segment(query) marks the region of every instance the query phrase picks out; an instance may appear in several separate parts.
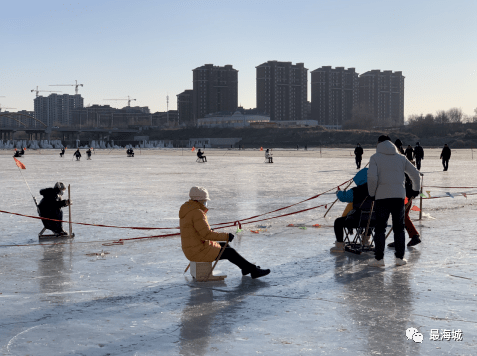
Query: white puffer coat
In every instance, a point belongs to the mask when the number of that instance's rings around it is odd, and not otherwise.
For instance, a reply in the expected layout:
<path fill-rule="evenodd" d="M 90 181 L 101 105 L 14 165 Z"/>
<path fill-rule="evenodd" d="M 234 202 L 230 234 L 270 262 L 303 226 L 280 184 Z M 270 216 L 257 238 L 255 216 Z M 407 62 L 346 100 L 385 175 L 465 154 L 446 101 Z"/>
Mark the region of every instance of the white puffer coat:
<path fill-rule="evenodd" d="M 377 144 L 376 153 L 370 157 L 369 168 L 367 174 L 368 191 L 370 196 L 374 196 L 376 200 L 391 198 L 400 198 L 404 199 L 406 195 L 405 184 L 405 177 L 404 173 L 407 173 L 412 182 L 413 191 L 420 191 L 420 176 L 419 172 L 404 155 L 400 154 L 395 145 L 388 140 Z"/>

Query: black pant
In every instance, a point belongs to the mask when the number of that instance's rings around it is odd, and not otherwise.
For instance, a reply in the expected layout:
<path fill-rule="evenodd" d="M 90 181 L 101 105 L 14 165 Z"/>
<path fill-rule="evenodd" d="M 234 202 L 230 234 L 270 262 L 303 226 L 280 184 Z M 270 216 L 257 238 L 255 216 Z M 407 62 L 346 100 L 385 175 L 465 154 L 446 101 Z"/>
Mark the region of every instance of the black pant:
<path fill-rule="evenodd" d="M 220 260 L 224 260 L 224 259 L 228 260 L 232 263 L 239 267 L 241 269 L 247 271 L 251 271 L 255 269 L 255 265 L 252 264 L 245 259 L 233 248 L 229 246 L 227 246 L 222 254 L 220 258 Z M 222 248 L 225 246 L 225 242 L 219 242 Z"/>
<path fill-rule="evenodd" d="M 405 214 L 404 199 L 398 198 L 390 198 L 386 199 L 376 200 L 374 206 L 376 213 L 375 244 L 375 259 L 380 260 L 384 258 L 385 239 L 385 232 L 389 216 L 391 213 L 392 217 L 395 247 L 395 256 L 402 259 L 404 257 L 405 247 L 405 235 L 404 231 L 405 223 Z"/>
<path fill-rule="evenodd" d="M 443 158 L 442 159 L 442 163 L 445 171 L 449 170 L 448 169 L 448 167 L 449 159 Z"/>
<path fill-rule="evenodd" d="M 416 156 L 416 167 L 419 172 L 421 169 L 421 159 L 423 158 L 417 158 Z"/>
<path fill-rule="evenodd" d="M 356 161 L 357 169 L 359 169 L 361 165 L 362 157 L 360 156 L 356 156 L 355 161 Z"/>
<path fill-rule="evenodd" d="M 52 231 L 53 232 L 58 234 L 64 231 L 62 227 L 62 222 L 47 220 L 42 220 L 43 226 L 47 229 Z M 62 209 L 57 211 L 49 211 L 48 214 L 40 214 L 40 218 L 41 217 L 58 220 L 63 220 L 63 213 Z"/>

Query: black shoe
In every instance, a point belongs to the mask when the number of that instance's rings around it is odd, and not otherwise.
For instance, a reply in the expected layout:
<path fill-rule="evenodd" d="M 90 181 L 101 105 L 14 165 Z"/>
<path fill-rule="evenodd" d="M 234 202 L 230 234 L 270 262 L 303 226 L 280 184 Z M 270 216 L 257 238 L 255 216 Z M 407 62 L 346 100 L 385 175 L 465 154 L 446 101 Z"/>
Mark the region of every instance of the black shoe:
<path fill-rule="evenodd" d="M 420 243 L 421 243 L 421 241 L 419 237 L 419 235 L 416 235 L 412 237 L 410 242 L 406 245 L 409 247 L 414 246 Z"/>
<path fill-rule="evenodd" d="M 63 231 L 57 234 L 59 236 L 66 236 L 69 234 L 65 231 Z"/>
<path fill-rule="evenodd" d="M 267 270 L 261 269 L 258 265 L 255 270 L 251 271 L 251 278 L 254 279 L 268 275 L 270 273 L 270 269 L 265 269 Z"/>
<path fill-rule="evenodd" d="M 393 248 L 395 247 L 395 243 L 393 242 L 391 243 L 390 243 L 386 246 Z"/>

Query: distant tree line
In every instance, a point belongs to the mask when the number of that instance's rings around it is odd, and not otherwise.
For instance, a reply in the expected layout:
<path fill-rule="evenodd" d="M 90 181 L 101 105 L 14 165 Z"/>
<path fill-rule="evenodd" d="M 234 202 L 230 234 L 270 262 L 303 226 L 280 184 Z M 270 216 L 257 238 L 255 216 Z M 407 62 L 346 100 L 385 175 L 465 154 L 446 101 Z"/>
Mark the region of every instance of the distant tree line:
<path fill-rule="evenodd" d="M 430 113 L 424 116 L 423 114 L 419 115 L 411 115 L 408 117 L 409 125 L 416 126 L 423 126 L 445 124 L 452 124 L 477 122 L 477 108 L 474 109 L 474 116 L 465 115 L 460 108 L 452 108 L 446 111 L 442 110 L 441 111 L 437 111 L 435 115 Z"/>

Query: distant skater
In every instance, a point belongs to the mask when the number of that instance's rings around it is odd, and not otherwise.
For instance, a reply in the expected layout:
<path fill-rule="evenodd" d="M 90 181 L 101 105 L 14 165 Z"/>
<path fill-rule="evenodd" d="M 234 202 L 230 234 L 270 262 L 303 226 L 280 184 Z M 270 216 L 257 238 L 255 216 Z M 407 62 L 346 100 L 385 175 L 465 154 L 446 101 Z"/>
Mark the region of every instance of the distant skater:
<path fill-rule="evenodd" d="M 267 161 L 268 159 L 268 163 L 273 163 L 273 157 L 270 149 L 266 149 L 265 153 L 265 157 Z"/>
<path fill-rule="evenodd" d="M 63 158 L 65 153 L 65 148 L 62 148 L 60 152 L 60 157 Z"/>
<path fill-rule="evenodd" d="M 87 160 L 91 160 L 91 156 L 92 154 L 91 149 L 88 149 L 86 152 L 87 156 Z"/>
<path fill-rule="evenodd" d="M 448 166 L 451 155 L 451 150 L 447 143 L 445 144 L 441 153 L 440 158 L 442 159 L 443 169 L 444 167 L 443 171 L 447 171 L 448 170 Z"/>
<path fill-rule="evenodd" d="M 399 139 L 398 138 L 395 142 L 395 145 L 398 149 L 399 153 L 403 154 L 404 156 L 405 152 L 402 146 L 403 145 L 401 140 Z"/>
<path fill-rule="evenodd" d="M 134 152 L 132 148 L 128 148 L 130 149 L 127 149 L 127 157 L 134 157 Z"/>
<path fill-rule="evenodd" d="M 361 147 L 360 143 L 357 143 L 357 146 L 354 151 L 355 156 L 355 160 L 357 167 L 357 169 L 360 169 L 361 165 L 362 157 L 364 152 L 362 147 Z"/>
<path fill-rule="evenodd" d="M 205 155 L 203 154 L 205 153 L 200 150 L 202 149 L 198 149 L 197 156 L 199 160 L 200 158 L 202 162 L 207 162 L 207 159 Z"/>
<path fill-rule="evenodd" d="M 15 149 L 14 157 L 21 157 L 23 156 L 25 152 L 23 148 L 22 147 L 21 151 L 19 151 Z"/>
<path fill-rule="evenodd" d="M 69 200 L 62 200 L 61 197 L 66 188 L 63 183 L 57 182 L 53 188 L 47 188 L 40 190 L 40 193 L 43 197 L 38 206 L 39 213 L 40 217 L 57 220 L 63 220 L 63 213 L 61 209 L 72 204 Z M 62 229 L 62 221 L 41 220 L 45 228 L 50 230 L 57 235 L 64 236 L 69 234 Z"/>
<path fill-rule="evenodd" d="M 79 148 L 78 148 L 73 155 L 75 158 L 76 156 L 76 160 L 79 161 L 81 157 L 81 152 L 80 154 Z"/>
<path fill-rule="evenodd" d="M 415 157 L 416 167 L 419 171 L 421 167 L 421 160 L 425 159 L 424 158 L 424 151 L 422 147 L 420 146 L 420 142 L 416 142 L 416 145 L 414 149 L 414 157 L 413 155 L 414 159 Z"/>
<path fill-rule="evenodd" d="M 412 162 L 414 153 L 414 151 L 411 145 L 408 145 L 408 146 L 405 151 L 405 155 L 407 159 L 411 162 Z"/>

